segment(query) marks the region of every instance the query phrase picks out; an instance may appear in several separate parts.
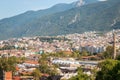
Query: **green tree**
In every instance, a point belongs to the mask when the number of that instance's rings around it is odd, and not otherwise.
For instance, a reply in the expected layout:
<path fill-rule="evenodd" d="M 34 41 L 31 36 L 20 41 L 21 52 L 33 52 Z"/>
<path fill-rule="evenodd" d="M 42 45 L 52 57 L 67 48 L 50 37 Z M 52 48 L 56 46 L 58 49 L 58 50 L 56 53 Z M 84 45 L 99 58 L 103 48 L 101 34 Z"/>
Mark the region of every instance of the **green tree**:
<path fill-rule="evenodd" d="M 71 56 L 71 57 L 81 59 L 81 56 L 79 51 L 74 51 Z"/>
<path fill-rule="evenodd" d="M 88 75 L 84 74 L 81 68 L 78 68 L 78 75 L 75 76 L 69 79 L 70 80 L 90 80 L 90 77 Z"/>
<path fill-rule="evenodd" d="M 40 59 L 39 60 L 39 65 L 40 63 L 39 69 L 41 73 L 46 73 L 50 75 L 54 75 L 58 74 L 57 69 L 58 66 L 54 65 L 49 65 L 50 62 L 48 56 L 49 58 L 50 54 L 49 55 L 45 54 L 42 54 Z"/>
<path fill-rule="evenodd" d="M 84 56 L 88 56 L 88 52 L 84 50 L 84 51 L 81 52 L 81 55 Z"/>
<path fill-rule="evenodd" d="M 40 64 L 39 69 L 42 73 L 46 73 L 50 75 L 57 75 L 58 74 L 57 70 L 55 66 L 49 66 L 46 64 L 42 65 L 41 66 Z"/>
<path fill-rule="evenodd" d="M 1 49 L 0 47 L 0 50 L 11 50 L 16 48 L 13 46 L 8 45 L 4 45 Z"/>
<path fill-rule="evenodd" d="M 106 59 L 112 59 L 113 57 L 113 47 L 111 46 L 109 46 L 105 49 L 107 50 L 103 53 L 103 57 Z"/>
<path fill-rule="evenodd" d="M 39 80 L 39 79 L 41 76 L 42 75 L 39 69 L 35 69 L 32 74 L 34 76 L 34 80 Z"/>
<path fill-rule="evenodd" d="M 14 73 L 16 70 L 17 58 L 15 57 L 11 57 L 7 58 L 0 58 L 0 73 L 2 74 L 3 71 L 12 71 Z"/>
<path fill-rule="evenodd" d="M 120 55 L 118 55 L 116 59 L 119 60 L 120 60 Z"/>
<path fill-rule="evenodd" d="M 95 80 L 97 73 L 97 68 L 95 68 L 91 70 L 92 75 L 90 76 L 91 78 L 91 80 Z"/>
<path fill-rule="evenodd" d="M 106 61 L 99 63 L 99 65 L 97 66 L 99 66 L 101 70 L 97 73 L 96 80 L 120 80 L 120 61 L 114 60 L 106 60 Z"/>

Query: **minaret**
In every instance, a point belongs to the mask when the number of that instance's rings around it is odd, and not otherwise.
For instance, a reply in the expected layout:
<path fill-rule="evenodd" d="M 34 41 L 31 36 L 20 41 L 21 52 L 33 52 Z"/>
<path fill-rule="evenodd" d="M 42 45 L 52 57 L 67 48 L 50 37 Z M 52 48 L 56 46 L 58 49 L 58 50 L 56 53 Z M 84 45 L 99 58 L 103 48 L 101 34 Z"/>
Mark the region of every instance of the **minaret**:
<path fill-rule="evenodd" d="M 113 59 L 116 59 L 116 34 L 113 30 Z"/>

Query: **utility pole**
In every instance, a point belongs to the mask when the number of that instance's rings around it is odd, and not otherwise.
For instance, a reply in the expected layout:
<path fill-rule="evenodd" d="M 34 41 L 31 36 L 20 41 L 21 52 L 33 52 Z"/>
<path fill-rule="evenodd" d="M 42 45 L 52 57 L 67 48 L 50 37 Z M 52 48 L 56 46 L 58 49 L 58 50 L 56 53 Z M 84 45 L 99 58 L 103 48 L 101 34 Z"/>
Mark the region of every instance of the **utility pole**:
<path fill-rule="evenodd" d="M 116 34 L 113 30 L 113 59 L 116 59 Z"/>

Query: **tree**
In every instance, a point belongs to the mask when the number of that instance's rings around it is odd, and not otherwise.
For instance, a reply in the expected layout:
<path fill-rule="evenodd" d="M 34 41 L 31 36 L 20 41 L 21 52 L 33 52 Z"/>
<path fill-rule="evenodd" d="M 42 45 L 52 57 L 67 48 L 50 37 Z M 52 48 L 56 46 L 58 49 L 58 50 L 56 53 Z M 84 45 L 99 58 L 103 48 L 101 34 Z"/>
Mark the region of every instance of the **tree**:
<path fill-rule="evenodd" d="M 13 46 L 8 45 L 4 45 L 1 49 L 0 47 L 0 50 L 8 50 L 15 49 L 15 47 Z"/>
<path fill-rule="evenodd" d="M 83 56 L 88 56 L 88 52 L 84 50 L 81 52 L 82 57 Z"/>
<path fill-rule="evenodd" d="M 43 54 L 42 54 L 40 59 L 39 60 L 39 65 L 40 63 L 39 69 L 41 73 L 45 73 L 50 75 L 54 75 L 58 74 L 57 70 L 57 66 L 55 65 L 49 65 L 49 61 L 50 62 L 48 58 L 48 56 L 49 56 L 51 55 Z"/>
<path fill-rule="evenodd" d="M 20 62 L 22 62 L 23 63 L 26 59 L 26 57 L 21 57 L 19 58 Z"/>
<path fill-rule="evenodd" d="M 41 73 L 39 69 L 35 69 L 32 74 L 34 76 L 34 80 L 39 80 L 40 76 L 41 78 Z"/>
<path fill-rule="evenodd" d="M 4 74 L 3 73 L 3 71 L 12 71 L 14 73 L 16 70 L 17 58 L 15 57 L 10 57 L 8 58 L 0 58 L 0 75 Z"/>
<path fill-rule="evenodd" d="M 109 46 L 105 49 L 107 50 L 103 53 L 103 57 L 106 59 L 112 59 L 113 57 L 113 47 L 111 46 Z"/>
<path fill-rule="evenodd" d="M 98 71 L 96 78 L 96 80 L 120 80 L 120 61 L 114 60 L 106 60 L 106 61 L 99 63 L 98 67 L 99 66 L 101 69 L 102 70 Z"/>
<path fill-rule="evenodd" d="M 118 55 L 116 59 L 119 60 L 120 60 L 120 55 Z"/>
<path fill-rule="evenodd" d="M 58 74 L 57 70 L 55 66 L 49 66 L 46 64 L 42 65 L 41 66 L 40 64 L 39 69 L 42 73 L 46 73 L 50 75 L 57 75 Z"/>
<path fill-rule="evenodd" d="M 81 68 L 78 68 L 78 75 L 74 76 L 68 80 L 90 80 L 90 77 L 88 75 L 84 74 Z"/>
<path fill-rule="evenodd" d="M 71 57 L 81 59 L 81 56 L 79 51 L 74 51 L 71 56 Z"/>

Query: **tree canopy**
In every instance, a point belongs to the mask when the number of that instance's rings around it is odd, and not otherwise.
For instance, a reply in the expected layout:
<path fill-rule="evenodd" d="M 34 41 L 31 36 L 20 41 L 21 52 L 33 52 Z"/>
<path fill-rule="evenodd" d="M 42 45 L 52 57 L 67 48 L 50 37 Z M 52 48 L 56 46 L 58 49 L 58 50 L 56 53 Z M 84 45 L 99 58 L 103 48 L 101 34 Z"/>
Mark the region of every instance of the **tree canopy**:
<path fill-rule="evenodd" d="M 16 70 L 17 58 L 15 57 L 8 57 L 10 58 L 3 57 L 5 58 L 0 58 L 0 76 L 2 76 L 4 71 L 12 71 L 14 73 Z"/>
<path fill-rule="evenodd" d="M 78 68 L 78 75 L 74 76 L 68 80 L 90 80 L 90 77 L 86 74 L 84 74 L 81 68 Z"/>
<path fill-rule="evenodd" d="M 96 78 L 96 80 L 120 80 L 120 61 L 114 60 L 107 60 L 105 61 L 100 63 L 99 66 L 101 69 L 102 70 L 98 71 Z"/>
<path fill-rule="evenodd" d="M 106 49 L 106 50 L 103 54 L 104 59 L 112 59 L 113 57 L 113 47 L 112 46 L 108 46 Z"/>

